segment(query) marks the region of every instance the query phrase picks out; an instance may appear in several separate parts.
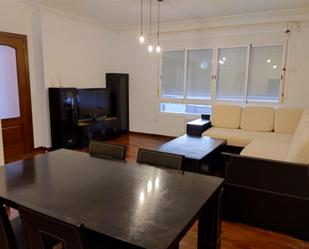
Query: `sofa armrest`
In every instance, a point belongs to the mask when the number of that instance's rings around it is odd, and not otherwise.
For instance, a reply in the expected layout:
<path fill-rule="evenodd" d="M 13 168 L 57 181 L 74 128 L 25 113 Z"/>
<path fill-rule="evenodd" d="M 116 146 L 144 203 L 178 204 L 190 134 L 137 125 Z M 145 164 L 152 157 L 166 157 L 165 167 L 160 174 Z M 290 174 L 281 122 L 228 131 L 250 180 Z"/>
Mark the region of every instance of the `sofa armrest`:
<path fill-rule="evenodd" d="M 201 114 L 201 119 L 204 120 L 208 120 L 209 121 L 211 117 L 211 115 L 209 114 Z"/>
<path fill-rule="evenodd" d="M 233 154 L 224 153 L 224 157 L 228 157 L 225 174 L 226 178 L 226 183 L 229 184 L 242 186 L 250 188 L 259 189 L 272 192 L 304 198 L 309 198 L 309 165 L 306 165 L 283 161 L 279 161 L 264 159 Z"/>
<path fill-rule="evenodd" d="M 199 118 L 201 119 L 194 120 L 190 122 L 187 123 L 187 134 L 191 136 L 202 136 L 203 131 L 204 132 L 211 127 L 211 123 L 210 120 L 206 120 Z"/>

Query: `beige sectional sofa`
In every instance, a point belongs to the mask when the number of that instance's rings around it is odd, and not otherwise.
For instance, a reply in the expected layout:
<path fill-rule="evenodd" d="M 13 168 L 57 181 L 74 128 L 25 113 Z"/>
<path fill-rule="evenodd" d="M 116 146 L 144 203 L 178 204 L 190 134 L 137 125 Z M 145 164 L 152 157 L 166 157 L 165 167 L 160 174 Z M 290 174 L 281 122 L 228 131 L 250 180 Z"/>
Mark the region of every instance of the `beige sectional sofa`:
<path fill-rule="evenodd" d="M 227 145 L 245 148 L 241 151 L 241 155 L 261 158 L 299 163 L 309 164 L 309 110 L 282 108 L 277 108 L 258 106 L 249 106 L 245 107 L 230 105 L 214 105 L 211 117 L 211 123 L 212 127 L 202 134 L 213 138 L 226 139 Z"/>
<path fill-rule="evenodd" d="M 247 106 L 215 105 L 212 110 L 211 121 L 211 127 L 203 135 L 227 140 L 227 146 L 224 154 L 225 164 L 224 171 L 225 183 L 223 211 L 224 218 L 228 220 L 245 223 L 288 234 L 309 242 L 309 130 L 309 110 L 255 106 Z"/>

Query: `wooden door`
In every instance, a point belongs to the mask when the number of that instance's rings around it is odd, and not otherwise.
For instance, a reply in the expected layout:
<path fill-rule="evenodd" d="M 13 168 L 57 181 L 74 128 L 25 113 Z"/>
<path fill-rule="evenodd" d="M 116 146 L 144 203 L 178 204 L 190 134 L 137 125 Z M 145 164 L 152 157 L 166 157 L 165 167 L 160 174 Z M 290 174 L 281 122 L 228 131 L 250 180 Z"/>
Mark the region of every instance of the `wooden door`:
<path fill-rule="evenodd" d="M 5 68 L 1 79 L 0 76 L 0 84 L 2 84 L 2 92 L 9 91 L 7 87 L 16 87 L 13 94 L 16 100 L 13 104 L 15 104 L 17 110 L 15 115 L 10 116 L 8 115 L 4 118 L 2 118 L 2 127 L 4 151 L 4 156 L 6 162 L 25 154 L 33 152 L 33 137 L 32 118 L 31 103 L 30 88 L 27 47 L 27 36 L 22 35 L 0 32 L 0 46 L 2 53 L 0 60 L 2 59 L 2 67 Z M 15 75 L 8 77 L 3 76 L 6 72 L 9 63 L 17 69 L 9 69 L 10 73 Z M 10 59 L 5 58 L 7 51 L 11 51 Z M 12 99 L 8 99 L 7 102 L 8 106 L 12 106 Z"/>

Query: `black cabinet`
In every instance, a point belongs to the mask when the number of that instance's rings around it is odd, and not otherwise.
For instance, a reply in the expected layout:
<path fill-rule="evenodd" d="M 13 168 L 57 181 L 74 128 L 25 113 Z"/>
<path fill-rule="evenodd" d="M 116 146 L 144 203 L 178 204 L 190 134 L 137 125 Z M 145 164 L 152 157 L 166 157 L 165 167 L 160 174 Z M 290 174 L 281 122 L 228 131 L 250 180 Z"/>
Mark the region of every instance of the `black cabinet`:
<path fill-rule="evenodd" d="M 51 126 L 52 148 L 54 150 L 62 148 L 67 148 L 72 149 L 87 146 L 90 139 L 99 140 L 105 140 L 117 136 L 122 133 L 129 131 L 129 74 L 120 74 L 108 73 L 106 76 L 106 85 L 110 92 L 111 106 L 111 114 L 101 118 L 88 120 L 79 120 L 78 113 L 78 88 L 49 88 L 49 94 L 50 116 Z"/>
<path fill-rule="evenodd" d="M 110 118 L 98 119 L 95 121 L 90 122 L 86 122 L 80 121 L 78 124 L 79 144 L 81 148 L 83 148 L 89 146 L 89 141 L 93 140 L 97 140 L 99 141 L 103 140 L 107 140 L 116 136 L 120 133 L 118 123 L 118 118 L 116 117 L 108 117 Z"/>
<path fill-rule="evenodd" d="M 118 119 L 119 125 L 121 133 L 122 132 L 128 132 L 129 130 L 129 74 L 109 73 L 107 74 L 106 75 L 106 87 L 110 89 L 111 95 L 111 116 L 119 118 Z"/>
<path fill-rule="evenodd" d="M 49 97 L 51 129 L 52 147 L 53 150 L 61 148 L 75 148 L 77 145 L 77 105 L 76 96 L 77 92 L 75 88 L 49 88 Z"/>

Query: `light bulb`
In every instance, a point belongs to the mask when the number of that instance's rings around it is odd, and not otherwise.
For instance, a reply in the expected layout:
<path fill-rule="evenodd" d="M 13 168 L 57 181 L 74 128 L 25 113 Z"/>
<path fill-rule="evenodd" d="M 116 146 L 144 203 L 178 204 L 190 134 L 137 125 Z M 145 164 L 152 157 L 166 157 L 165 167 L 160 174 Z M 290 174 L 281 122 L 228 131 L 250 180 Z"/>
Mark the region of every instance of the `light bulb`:
<path fill-rule="evenodd" d="M 148 46 L 148 52 L 152 53 L 154 48 L 153 47 L 151 44 Z"/>
<path fill-rule="evenodd" d="M 140 35 L 139 40 L 140 43 L 143 44 L 145 40 L 145 37 L 142 35 Z"/>
<path fill-rule="evenodd" d="M 161 51 L 161 47 L 158 45 L 157 44 L 156 51 L 158 53 L 162 52 Z"/>

